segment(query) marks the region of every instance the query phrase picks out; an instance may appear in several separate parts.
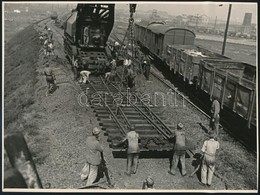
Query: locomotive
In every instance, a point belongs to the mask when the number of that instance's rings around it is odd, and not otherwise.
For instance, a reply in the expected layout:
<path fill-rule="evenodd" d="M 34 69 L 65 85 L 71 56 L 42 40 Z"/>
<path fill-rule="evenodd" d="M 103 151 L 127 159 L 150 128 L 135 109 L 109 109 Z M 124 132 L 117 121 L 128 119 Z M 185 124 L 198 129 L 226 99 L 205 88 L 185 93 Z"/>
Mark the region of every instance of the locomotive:
<path fill-rule="evenodd" d="M 137 43 L 143 48 L 149 52 L 151 56 L 162 61 L 164 68 L 171 72 L 171 75 L 179 78 L 193 91 L 200 94 L 200 96 L 208 100 L 218 99 L 221 105 L 222 109 L 226 110 L 229 116 L 224 116 L 232 120 L 246 128 L 253 129 L 252 133 L 255 134 L 256 124 L 256 67 L 247 63 L 235 61 L 227 57 L 194 45 L 195 39 L 195 33 L 185 28 L 175 28 L 160 22 L 154 22 L 150 23 L 145 21 L 140 22 L 135 24 L 135 35 Z"/>
<path fill-rule="evenodd" d="M 65 53 L 68 59 L 72 61 L 73 57 L 78 57 L 82 63 L 81 63 L 81 69 L 93 71 L 100 73 L 104 72 L 107 65 L 107 56 L 106 43 L 114 24 L 114 4 L 77 4 L 76 9 L 72 10 L 71 16 L 69 16 L 64 24 L 64 47 Z"/>

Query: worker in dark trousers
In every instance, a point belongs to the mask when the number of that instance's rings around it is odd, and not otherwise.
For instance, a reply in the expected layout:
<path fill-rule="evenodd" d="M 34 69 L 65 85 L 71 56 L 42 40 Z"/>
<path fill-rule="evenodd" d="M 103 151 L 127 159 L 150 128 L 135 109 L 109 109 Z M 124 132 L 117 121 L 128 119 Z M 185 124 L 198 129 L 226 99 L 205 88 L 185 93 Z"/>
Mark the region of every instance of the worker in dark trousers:
<path fill-rule="evenodd" d="M 127 69 L 125 77 L 126 84 L 128 88 L 133 89 L 134 89 L 135 85 L 135 78 L 136 76 L 130 66 L 128 66 Z"/>
<path fill-rule="evenodd" d="M 175 134 L 173 138 L 175 138 L 174 148 L 174 152 L 173 157 L 171 170 L 167 172 L 170 173 L 168 174 L 174 175 L 178 165 L 179 161 L 181 162 L 181 170 L 182 176 L 186 176 L 187 173 L 186 172 L 185 160 L 186 148 L 186 143 L 185 145 L 186 139 L 185 133 L 183 130 L 183 124 L 181 123 L 180 122 L 177 126 L 177 131 L 175 131 Z"/>
<path fill-rule="evenodd" d="M 74 76 L 74 80 L 76 81 L 79 77 L 79 70 L 78 72 L 79 64 L 79 59 L 77 57 L 73 56 L 72 59 L 73 66 Z"/>
<path fill-rule="evenodd" d="M 150 70 L 151 66 L 149 57 L 146 55 L 143 61 L 143 67 L 144 73 L 146 80 L 149 80 Z"/>
<path fill-rule="evenodd" d="M 46 66 L 46 67 L 44 71 L 44 75 L 45 75 L 48 87 L 48 94 L 51 93 L 52 93 L 52 92 L 56 86 L 55 83 L 55 79 L 56 81 L 55 75 L 54 75 L 52 70 L 49 66 L 49 64 L 47 61 Z"/>
<path fill-rule="evenodd" d="M 49 41 L 52 41 L 53 37 L 53 33 L 50 28 L 48 28 L 47 35 Z"/>
<path fill-rule="evenodd" d="M 213 103 L 212 101 L 211 112 L 210 125 L 210 129 L 215 132 L 216 135 L 218 135 L 219 131 L 219 125 L 220 115 L 219 117 L 220 109 L 220 104 L 218 100 L 216 99 L 214 99 Z"/>
<path fill-rule="evenodd" d="M 124 173 L 128 176 L 131 176 L 131 174 L 135 174 L 137 170 L 139 158 L 140 149 L 139 146 L 139 142 L 140 138 L 138 133 L 135 131 L 135 127 L 133 124 L 130 128 L 130 130 L 126 135 L 126 137 L 117 144 L 114 144 L 114 146 L 117 146 L 122 144 L 123 143 L 128 142 L 127 155 L 127 171 Z"/>

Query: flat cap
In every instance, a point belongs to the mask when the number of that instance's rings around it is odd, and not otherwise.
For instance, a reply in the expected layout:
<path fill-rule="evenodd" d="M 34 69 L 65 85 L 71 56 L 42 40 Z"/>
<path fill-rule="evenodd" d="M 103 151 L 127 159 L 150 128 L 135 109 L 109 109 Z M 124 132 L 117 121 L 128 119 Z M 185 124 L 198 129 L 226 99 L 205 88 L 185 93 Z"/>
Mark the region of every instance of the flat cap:
<path fill-rule="evenodd" d="M 97 135 L 101 133 L 99 132 L 101 132 L 99 128 L 95 127 L 94 129 L 93 127 L 92 133 L 93 135 Z"/>
<path fill-rule="evenodd" d="M 211 138 L 215 138 L 216 136 L 216 134 L 214 132 L 210 131 L 209 134 L 210 139 Z"/>
<path fill-rule="evenodd" d="M 131 125 L 130 128 L 130 130 L 135 130 L 135 125 Z"/>
<path fill-rule="evenodd" d="M 152 177 L 148 176 L 146 179 L 147 184 L 149 185 L 153 185 L 154 183 L 154 181 Z"/>
<path fill-rule="evenodd" d="M 183 124 L 182 123 L 178 123 L 177 128 L 178 129 L 183 129 Z"/>

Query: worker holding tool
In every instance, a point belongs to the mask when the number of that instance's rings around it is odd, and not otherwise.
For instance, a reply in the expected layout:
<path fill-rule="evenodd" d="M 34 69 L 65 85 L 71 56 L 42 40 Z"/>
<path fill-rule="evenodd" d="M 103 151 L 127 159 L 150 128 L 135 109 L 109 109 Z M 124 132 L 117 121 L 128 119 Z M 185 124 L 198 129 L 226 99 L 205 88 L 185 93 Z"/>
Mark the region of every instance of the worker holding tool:
<path fill-rule="evenodd" d="M 185 142 L 186 138 L 185 133 L 183 130 L 183 124 L 181 123 L 180 122 L 177 126 L 177 131 L 175 131 L 175 134 L 174 139 L 175 137 L 174 152 L 173 157 L 171 170 L 167 172 L 170 173 L 168 174 L 175 175 L 175 171 L 177 167 L 179 160 L 181 163 L 181 170 L 182 176 L 186 176 L 185 158 L 186 150 L 186 146 Z"/>
<path fill-rule="evenodd" d="M 201 150 L 203 153 L 203 158 L 201 172 L 201 185 L 210 187 L 212 182 L 212 178 L 215 170 L 216 152 L 219 148 L 219 142 L 215 140 L 215 134 L 212 132 L 210 132 L 210 136 L 209 134 L 210 139 L 205 141 Z"/>
<path fill-rule="evenodd" d="M 101 132 L 99 128 L 95 127 L 92 131 L 92 135 L 87 137 L 86 142 L 86 163 L 81 172 L 81 179 L 83 180 L 87 180 L 86 186 L 91 184 L 96 180 L 98 171 L 98 168 L 101 163 L 102 157 L 101 159 L 101 154 L 103 151 L 103 149 L 99 141 L 99 136 L 100 132 Z"/>
<path fill-rule="evenodd" d="M 56 84 L 55 83 L 56 79 L 52 69 L 49 66 L 49 62 L 47 62 L 45 66 L 46 66 L 45 71 L 44 69 L 44 74 L 46 78 L 47 86 L 48 84 L 48 89 L 47 94 L 49 94 L 53 92 L 56 88 Z"/>

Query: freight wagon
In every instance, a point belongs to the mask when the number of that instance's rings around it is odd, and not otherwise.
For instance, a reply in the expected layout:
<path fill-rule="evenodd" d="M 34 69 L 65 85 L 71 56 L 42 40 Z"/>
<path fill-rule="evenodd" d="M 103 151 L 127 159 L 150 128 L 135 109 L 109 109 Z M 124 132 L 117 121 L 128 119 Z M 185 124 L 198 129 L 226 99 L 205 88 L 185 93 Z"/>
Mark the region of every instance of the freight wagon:
<path fill-rule="evenodd" d="M 135 24 L 135 36 L 138 44 L 142 47 L 148 50 L 151 55 L 161 60 L 166 68 L 173 72 L 172 74 L 181 78 L 184 82 L 189 84 L 191 88 L 201 93 L 205 93 L 210 100 L 218 97 L 222 108 L 224 108 L 233 115 L 241 117 L 246 121 L 247 127 L 255 129 L 256 125 L 256 67 L 246 63 L 235 61 L 227 57 L 210 51 L 195 45 L 195 33 L 185 28 L 174 28 L 159 22 L 149 23 L 145 21 Z"/>
<path fill-rule="evenodd" d="M 167 25 L 166 25 L 162 22 L 154 22 L 150 23 L 143 21 L 144 22 L 140 21 L 142 22 L 136 24 L 135 27 L 135 36 L 138 44 L 139 44 L 143 47 L 147 48 L 153 55 L 163 60 L 164 61 L 165 60 L 167 55 L 166 50 L 167 45 L 193 45 L 194 43 L 195 37 L 195 33 L 190 30 L 182 28 L 175 28 L 171 26 Z"/>

